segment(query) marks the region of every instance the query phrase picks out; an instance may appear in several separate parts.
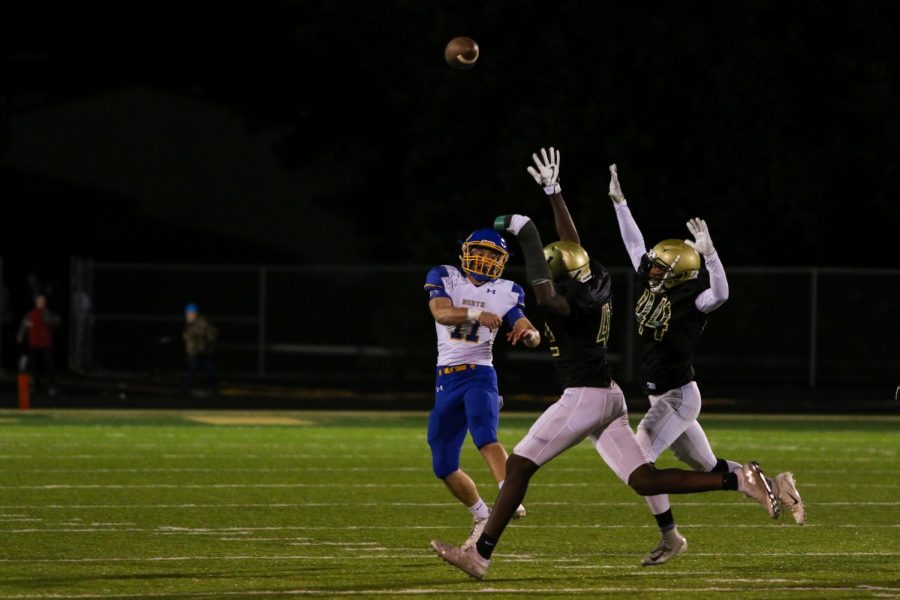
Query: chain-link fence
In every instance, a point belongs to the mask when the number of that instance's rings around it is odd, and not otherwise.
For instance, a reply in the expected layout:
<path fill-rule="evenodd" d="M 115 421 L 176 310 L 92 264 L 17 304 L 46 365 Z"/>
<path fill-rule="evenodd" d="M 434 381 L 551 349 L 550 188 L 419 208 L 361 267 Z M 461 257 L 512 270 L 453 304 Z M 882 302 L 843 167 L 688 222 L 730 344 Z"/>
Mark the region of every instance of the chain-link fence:
<path fill-rule="evenodd" d="M 125 264 L 72 261 L 72 312 L 70 320 L 70 365 L 83 370 L 146 373 L 173 373 L 183 370 L 183 306 L 194 301 L 219 330 L 218 358 L 223 375 L 286 378 L 313 386 L 400 390 L 429 384 L 435 357 L 435 335 L 422 286 L 428 267 L 394 266 L 231 266 Z M 809 385 L 894 383 L 900 373 L 900 345 L 894 313 L 900 294 L 900 270 L 799 268 L 733 268 L 727 269 L 732 298 L 711 316 L 694 364 L 706 382 L 767 384 L 786 383 Z M 614 301 L 610 356 L 616 378 L 633 382 L 638 375 L 640 350 L 631 314 L 637 286 L 630 269 L 613 269 Z M 496 362 L 506 390 L 553 392 L 555 383 L 547 352 L 510 348 L 501 334 L 495 344 Z M 526 311 L 534 322 L 543 318 L 533 303 Z M 509 268 L 506 276 L 524 281 L 522 269 Z"/>

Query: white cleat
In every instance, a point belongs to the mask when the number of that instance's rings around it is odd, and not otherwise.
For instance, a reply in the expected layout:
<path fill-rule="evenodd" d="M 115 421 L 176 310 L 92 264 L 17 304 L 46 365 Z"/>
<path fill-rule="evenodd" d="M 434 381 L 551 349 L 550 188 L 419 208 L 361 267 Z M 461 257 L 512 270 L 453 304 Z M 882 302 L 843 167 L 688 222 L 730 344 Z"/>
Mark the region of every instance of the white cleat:
<path fill-rule="evenodd" d="M 659 544 L 646 556 L 641 561 L 641 566 L 654 566 L 661 565 L 676 557 L 687 549 L 687 540 L 675 528 L 662 534 Z"/>
<path fill-rule="evenodd" d="M 479 580 L 483 578 L 487 571 L 491 561 L 481 556 L 473 546 L 465 550 L 445 543 L 439 540 L 432 540 L 431 545 L 434 551 L 445 561 L 461 570 L 474 578 Z"/>
<path fill-rule="evenodd" d="M 796 483 L 791 472 L 785 472 L 779 474 L 775 477 L 774 484 L 775 495 L 781 503 L 782 507 L 788 509 L 791 513 L 795 521 L 799 525 L 804 525 L 806 520 L 805 507 L 798 491 L 797 492 Z"/>
<path fill-rule="evenodd" d="M 760 466 L 756 461 L 752 461 L 742 466 L 741 470 L 736 473 L 738 478 L 738 489 L 747 496 L 761 504 L 767 511 L 770 517 L 774 519 L 778 518 L 780 514 L 780 509 L 770 481 L 765 475 Z"/>
<path fill-rule="evenodd" d="M 488 521 L 488 518 L 477 518 L 473 518 L 473 524 L 471 532 L 469 536 L 461 546 L 461 550 L 466 550 L 469 548 L 474 546 L 480 537 Z"/>
<path fill-rule="evenodd" d="M 517 520 L 526 517 L 527 513 L 524 505 L 520 504 L 513 515 L 512 519 Z"/>

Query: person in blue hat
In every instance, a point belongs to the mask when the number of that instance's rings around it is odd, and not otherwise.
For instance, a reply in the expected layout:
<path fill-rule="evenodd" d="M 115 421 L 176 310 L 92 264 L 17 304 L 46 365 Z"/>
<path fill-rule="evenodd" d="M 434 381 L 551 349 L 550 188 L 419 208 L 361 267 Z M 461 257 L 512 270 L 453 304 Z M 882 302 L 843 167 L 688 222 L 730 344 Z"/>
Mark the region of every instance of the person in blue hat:
<path fill-rule="evenodd" d="M 218 395 L 218 383 L 217 368 L 214 350 L 218 335 L 217 329 L 209 321 L 205 316 L 201 315 L 197 303 L 188 303 L 185 307 L 185 326 L 183 334 L 185 345 L 188 373 L 186 383 L 187 392 L 192 393 L 197 372 L 201 370 L 205 371 L 208 382 L 214 395 Z"/>

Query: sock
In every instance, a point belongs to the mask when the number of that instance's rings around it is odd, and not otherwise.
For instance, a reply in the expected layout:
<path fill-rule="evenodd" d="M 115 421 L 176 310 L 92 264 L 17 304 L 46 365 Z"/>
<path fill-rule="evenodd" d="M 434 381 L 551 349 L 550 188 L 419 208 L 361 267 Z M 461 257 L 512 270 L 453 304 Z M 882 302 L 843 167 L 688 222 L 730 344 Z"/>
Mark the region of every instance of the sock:
<path fill-rule="evenodd" d="M 733 472 L 723 473 L 723 490 L 738 490 L 738 478 L 736 473 Z"/>
<path fill-rule="evenodd" d="M 490 559 L 498 541 L 497 539 L 492 537 L 485 533 L 482 533 L 479 539 L 476 543 L 476 549 L 479 555 L 486 559 Z"/>
<path fill-rule="evenodd" d="M 717 458 L 717 461 L 715 465 L 709 472 L 724 473 L 731 471 L 737 471 L 741 469 L 742 465 L 739 463 L 720 458 Z"/>
<path fill-rule="evenodd" d="M 660 514 L 654 515 L 658 525 L 661 532 L 665 532 L 674 529 L 676 525 L 671 509 L 670 509 Z"/>
<path fill-rule="evenodd" d="M 472 506 L 468 507 L 468 510 L 473 514 L 474 518 L 479 519 L 484 519 L 489 518 L 490 512 L 488 507 L 480 497 L 477 502 Z"/>
<path fill-rule="evenodd" d="M 717 473 L 725 473 L 731 470 L 726 460 L 721 458 L 717 458 L 716 465 L 708 472 Z"/>

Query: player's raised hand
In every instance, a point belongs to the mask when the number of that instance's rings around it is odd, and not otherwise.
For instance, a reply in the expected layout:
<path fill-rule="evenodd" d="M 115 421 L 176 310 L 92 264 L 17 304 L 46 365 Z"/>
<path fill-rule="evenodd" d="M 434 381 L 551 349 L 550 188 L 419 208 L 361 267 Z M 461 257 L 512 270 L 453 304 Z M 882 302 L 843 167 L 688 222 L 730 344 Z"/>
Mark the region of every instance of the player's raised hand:
<path fill-rule="evenodd" d="M 482 311 L 479 317 L 479 323 L 487 327 L 492 330 L 497 329 L 501 326 L 502 322 L 501 317 L 493 313 L 486 311 Z"/>
<path fill-rule="evenodd" d="M 715 252 L 709 233 L 708 227 L 705 221 L 699 218 L 693 218 L 687 222 L 687 227 L 692 236 L 695 238 L 694 241 L 688 240 L 684 242 L 705 256 L 709 256 Z"/>
<path fill-rule="evenodd" d="M 611 200 L 616 204 L 618 204 L 626 201 L 618 177 L 616 164 L 609 165 L 610 177 L 609 190 L 608 194 Z"/>
<path fill-rule="evenodd" d="M 535 152 L 532 157 L 536 167 L 528 166 L 527 171 L 544 190 L 545 194 L 550 195 L 562 192 L 559 180 L 560 152 L 552 147 L 549 147 L 549 155 L 546 149 L 540 148 L 541 157 Z"/>

